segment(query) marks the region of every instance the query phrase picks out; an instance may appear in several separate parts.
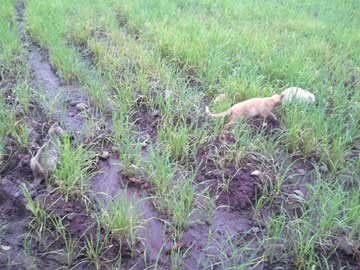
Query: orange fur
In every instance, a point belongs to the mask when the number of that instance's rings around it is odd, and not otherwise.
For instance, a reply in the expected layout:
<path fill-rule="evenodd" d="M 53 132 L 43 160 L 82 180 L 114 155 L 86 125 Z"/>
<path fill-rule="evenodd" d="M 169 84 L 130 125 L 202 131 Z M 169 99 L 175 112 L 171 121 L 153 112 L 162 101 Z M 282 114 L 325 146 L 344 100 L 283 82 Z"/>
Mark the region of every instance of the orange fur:
<path fill-rule="evenodd" d="M 211 113 L 208 107 L 205 108 L 207 115 L 212 118 L 221 118 L 226 116 L 230 116 L 230 120 L 228 124 L 225 125 L 224 131 L 230 129 L 236 123 L 238 119 L 241 119 L 258 116 L 262 116 L 264 120 L 270 115 L 276 119 L 276 118 L 272 112 L 274 108 L 282 104 L 283 95 L 274 94 L 270 97 L 262 98 L 252 98 L 236 104 L 224 112 L 216 114 Z"/>

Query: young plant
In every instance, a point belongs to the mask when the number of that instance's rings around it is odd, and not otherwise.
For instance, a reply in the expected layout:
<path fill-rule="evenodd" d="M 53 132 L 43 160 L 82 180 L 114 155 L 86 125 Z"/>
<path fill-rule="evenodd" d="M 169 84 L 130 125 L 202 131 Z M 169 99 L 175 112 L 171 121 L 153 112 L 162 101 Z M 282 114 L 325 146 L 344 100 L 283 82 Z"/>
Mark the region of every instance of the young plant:
<path fill-rule="evenodd" d="M 90 169 L 94 161 L 92 159 L 94 155 L 91 149 L 84 148 L 83 146 L 73 146 L 69 136 L 66 136 L 63 138 L 63 142 L 60 148 L 60 161 L 58 166 L 53 174 L 53 178 L 55 183 L 59 188 L 59 192 L 64 195 L 66 201 L 71 198 L 79 194 L 83 196 L 88 191 L 89 187 L 89 181 L 91 174 Z"/>
<path fill-rule="evenodd" d="M 124 190 L 120 193 L 105 206 L 103 206 L 100 215 L 100 224 L 106 228 L 112 233 L 113 237 L 121 242 L 126 241 L 132 250 L 134 248 L 136 241 L 136 233 L 138 225 L 139 219 L 139 215 L 138 210 L 134 202 L 128 198 L 127 191 L 128 190 Z"/>
<path fill-rule="evenodd" d="M 99 221 L 98 219 L 97 221 L 94 225 L 96 231 L 94 236 L 91 232 L 88 236 L 85 236 L 85 244 L 82 250 L 82 254 L 86 257 L 82 260 L 82 263 L 87 263 L 91 265 L 97 270 L 101 270 L 103 265 L 102 262 L 104 253 L 108 250 L 109 244 L 108 239 L 109 241 L 109 231 L 105 231 L 105 235 L 102 235 L 101 225 Z M 89 230 L 91 229 L 93 228 L 89 228 Z"/>
<path fill-rule="evenodd" d="M 119 112 L 117 113 L 113 113 L 112 124 L 112 137 L 115 145 L 119 148 L 120 156 L 123 168 L 123 174 L 130 176 L 134 173 L 132 169 L 132 165 L 138 166 L 140 159 L 141 145 L 135 141 L 134 135 L 131 130 L 129 122 L 129 118 L 127 113 Z"/>
<path fill-rule="evenodd" d="M 196 175 L 195 173 L 191 173 L 193 174 L 188 176 L 182 180 L 178 180 L 172 192 L 172 200 L 169 206 L 172 206 L 173 220 L 176 230 L 179 232 L 187 227 L 192 214 L 195 208 L 195 199 L 196 201 L 195 194 L 196 196 L 195 190 L 194 179 Z"/>
<path fill-rule="evenodd" d="M 156 196 L 159 203 L 160 203 L 159 207 L 163 212 L 168 208 L 167 206 L 173 185 L 173 180 L 175 173 L 173 165 L 170 161 L 170 156 L 169 152 L 165 151 L 161 151 L 160 149 L 155 149 L 152 146 L 150 149 L 148 162 L 145 164 L 148 172 L 150 173 L 148 178 L 151 183 L 155 185 L 156 189 Z"/>
<path fill-rule="evenodd" d="M 21 188 L 27 204 L 26 206 L 28 210 L 32 213 L 33 217 L 33 222 L 35 223 L 34 228 L 36 228 L 39 233 L 40 234 L 46 230 L 47 223 L 49 216 L 39 201 L 34 201 L 28 189 L 24 183 Z"/>
<path fill-rule="evenodd" d="M 54 218 L 53 220 L 53 224 L 57 233 L 58 233 L 64 242 L 65 246 L 63 251 L 61 253 L 59 250 L 59 254 L 64 255 L 65 255 L 66 259 L 66 266 L 70 269 L 73 265 L 75 260 L 78 255 L 76 251 L 76 248 L 78 244 L 78 240 L 73 239 L 70 234 L 66 229 L 63 223 L 61 218 Z"/>

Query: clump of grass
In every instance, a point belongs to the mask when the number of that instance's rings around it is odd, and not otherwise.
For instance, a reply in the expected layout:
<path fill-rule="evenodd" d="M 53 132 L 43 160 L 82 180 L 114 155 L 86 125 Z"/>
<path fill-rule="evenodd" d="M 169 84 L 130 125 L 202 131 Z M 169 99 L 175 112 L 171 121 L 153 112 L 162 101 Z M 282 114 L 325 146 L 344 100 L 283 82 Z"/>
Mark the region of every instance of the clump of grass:
<path fill-rule="evenodd" d="M 27 150 L 29 147 L 29 130 L 26 124 L 21 121 L 17 121 L 13 129 L 11 129 L 11 133 L 10 135 L 15 139 L 17 143 L 22 149 Z"/>
<path fill-rule="evenodd" d="M 49 218 L 49 216 L 43 207 L 42 208 L 41 202 L 33 200 L 31 195 L 26 185 L 22 185 L 22 191 L 27 205 L 27 209 L 32 213 L 33 217 L 33 222 L 35 222 L 34 226 L 40 234 L 46 230 L 47 222 Z"/>
<path fill-rule="evenodd" d="M 114 238 L 120 241 L 121 243 L 126 242 L 131 247 L 132 251 L 136 242 L 136 234 L 139 223 L 139 212 L 134 202 L 129 198 L 127 194 L 127 190 L 124 190 L 121 192 L 105 206 L 103 206 L 99 217 L 100 224 L 109 230 Z"/>
<path fill-rule="evenodd" d="M 102 269 L 103 263 L 102 265 L 103 257 L 104 253 L 108 250 L 109 242 L 109 231 L 106 231 L 105 235 L 103 237 L 102 234 L 101 225 L 99 220 L 97 218 L 97 222 L 94 224 L 95 228 L 95 235 L 90 235 L 85 237 L 85 244 L 82 250 L 82 254 L 83 254 L 85 258 L 81 261 L 84 263 L 88 263 L 94 267 L 94 269 L 98 270 Z"/>
<path fill-rule="evenodd" d="M 186 228 L 188 225 L 195 208 L 196 197 L 196 193 L 195 186 L 193 181 L 195 177 L 195 173 L 192 174 L 182 180 L 178 180 L 174 188 L 172 193 L 171 202 L 169 202 L 169 206 L 171 206 L 173 217 L 172 217 L 175 227 L 179 232 Z"/>
<path fill-rule="evenodd" d="M 291 108 L 288 106 L 285 108 L 287 109 L 285 113 L 286 117 L 283 117 L 284 125 L 286 128 L 284 137 L 286 146 L 289 152 L 296 152 L 300 153 L 306 160 L 317 151 L 319 151 L 322 143 L 326 143 L 327 137 L 327 127 L 324 121 L 325 115 L 304 106 L 294 104 Z"/>
<path fill-rule="evenodd" d="M 132 165 L 138 166 L 141 158 L 140 152 L 141 154 L 141 145 L 135 141 L 135 137 L 131 129 L 129 122 L 129 118 L 128 114 L 121 112 L 113 113 L 112 122 L 112 136 L 114 144 L 119 148 L 120 157 L 123 169 L 123 174 L 127 176 L 131 176 L 134 172 Z"/>
<path fill-rule="evenodd" d="M 173 124 L 170 122 L 173 119 L 171 118 L 162 124 L 158 130 L 158 140 L 170 153 L 172 160 L 178 161 L 182 163 L 188 162 L 190 157 L 196 157 L 197 152 L 200 145 L 205 142 L 206 138 L 206 132 L 202 129 L 198 128 L 196 124 L 187 124 L 185 120 L 181 119 L 181 118 Z"/>
<path fill-rule="evenodd" d="M 177 126 L 173 126 L 169 123 L 165 123 L 162 128 L 158 129 L 158 138 L 160 142 L 164 142 L 166 143 L 165 147 L 168 147 L 171 154 L 172 159 L 176 160 L 180 160 L 185 159 L 188 157 L 190 150 L 190 132 L 189 128 L 185 125 Z"/>
<path fill-rule="evenodd" d="M 61 218 L 54 218 L 53 220 L 53 224 L 55 228 L 56 231 L 62 239 L 65 245 L 63 252 L 63 253 L 59 252 L 60 254 L 64 254 L 66 258 L 66 266 L 70 268 L 71 267 L 72 267 L 74 263 L 77 256 L 78 256 L 76 248 L 79 240 L 74 239 L 66 229 Z"/>
<path fill-rule="evenodd" d="M 16 74 L 16 68 L 17 62 L 20 58 L 23 51 L 21 43 L 20 34 L 18 30 L 11 26 L 16 22 L 16 18 L 15 1 L 11 0 L 4 0 L 2 3 L 2 11 L 0 15 L 0 24 L 4 27 L 1 27 L 0 32 L 2 38 L 0 42 L 0 74 L 3 79 L 5 75 Z M 11 72 L 5 72 L 9 70 Z"/>
<path fill-rule="evenodd" d="M 58 166 L 53 174 L 53 178 L 55 183 L 59 188 L 59 192 L 65 196 L 65 200 L 72 198 L 80 194 L 84 196 L 89 188 L 89 182 L 91 174 L 90 169 L 94 161 L 93 159 L 94 155 L 91 149 L 81 146 L 73 146 L 69 136 L 65 136 L 62 144 L 60 148 L 60 161 Z"/>
<path fill-rule="evenodd" d="M 162 152 L 158 149 L 151 147 L 149 153 L 149 159 L 146 164 L 146 168 L 149 173 L 148 177 L 149 181 L 155 185 L 157 198 L 160 200 L 160 207 L 163 210 L 167 209 L 166 204 L 167 198 L 169 198 L 173 186 L 173 182 L 175 174 L 174 168 L 170 160 L 170 155 L 168 151 L 162 151 Z"/>

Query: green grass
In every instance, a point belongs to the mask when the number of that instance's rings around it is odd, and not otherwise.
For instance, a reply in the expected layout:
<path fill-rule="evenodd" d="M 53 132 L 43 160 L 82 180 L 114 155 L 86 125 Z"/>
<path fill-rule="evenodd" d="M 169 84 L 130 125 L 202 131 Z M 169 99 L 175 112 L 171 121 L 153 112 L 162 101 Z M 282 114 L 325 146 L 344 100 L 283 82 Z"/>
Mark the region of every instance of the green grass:
<path fill-rule="evenodd" d="M 22 192 L 24 196 L 26 202 L 26 206 L 27 208 L 31 213 L 33 217 L 31 223 L 30 222 L 30 227 L 36 228 L 37 234 L 42 235 L 47 229 L 47 223 L 50 217 L 41 204 L 41 202 L 34 200 L 25 184 L 22 187 Z"/>
<path fill-rule="evenodd" d="M 131 131 L 131 125 L 129 122 L 129 117 L 120 111 L 119 113 L 113 113 L 112 124 L 112 137 L 114 145 L 119 149 L 120 155 L 121 163 L 124 175 L 129 176 L 134 176 L 136 169 L 133 169 L 138 166 L 141 159 L 141 145 L 135 141 L 135 133 Z"/>
<path fill-rule="evenodd" d="M 0 32 L 1 37 L 0 46 L 0 81 L 2 98 L 0 106 L 1 110 L 0 121 L 1 128 L 0 137 L 0 156 L 3 156 L 3 151 L 9 137 L 15 140 L 18 145 L 25 150 L 28 148 L 28 130 L 26 125 L 26 121 L 19 120 L 25 120 L 29 112 L 29 103 L 31 96 L 29 84 L 29 71 L 21 41 L 21 36 L 16 24 L 16 8 L 15 10 L 16 1 L 7 0 L 2 3 L 3 7 L 0 12 L 0 22 L 2 26 Z"/>
<path fill-rule="evenodd" d="M 181 241 L 182 233 L 195 221 L 191 218 L 196 211 L 205 212 L 206 220 L 212 222 L 216 208 L 215 193 L 197 182 L 200 176 L 198 170 L 200 160 L 206 151 L 214 162 L 221 190 L 229 193 L 233 177 L 220 177 L 227 165 L 231 164 L 240 169 L 252 156 L 261 172 L 262 193 L 254 203 L 248 218 L 263 225 L 262 234 L 252 238 L 228 235 L 220 243 L 209 233 L 209 250 L 215 245 L 220 255 L 216 258 L 209 258 L 209 270 L 216 265 L 225 269 L 254 269 L 263 263 L 278 264 L 297 269 L 334 269 L 335 242 L 341 237 L 358 244 L 359 216 L 358 193 L 360 166 L 359 150 L 360 92 L 359 86 L 360 68 L 359 46 L 360 8 L 358 1 L 294 0 L 286 1 L 218 0 L 133 0 L 74 1 L 66 0 L 26 0 L 25 5 L 25 28 L 32 40 L 48 52 L 50 61 L 63 83 L 81 85 L 91 96 L 93 105 L 100 107 L 103 112 L 111 109 L 111 143 L 118 149 L 123 177 L 140 177 L 152 184 L 151 197 L 156 210 L 165 218 L 172 230 L 169 237 Z M 30 73 L 19 31 L 16 26 L 15 1 L 6 0 L 0 12 L 0 37 L 0 74 L 15 91 L 16 107 L 0 102 L 0 149 L 4 149 L 10 136 L 24 150 L 29 148 L 27 121 L 17 121 L 16 110 L 28 117 L 32 90 Z M 212 112 L 220 112 L 237 102 L 256 96 L 267 96 L 274 92 L 279 93 L 288 86 L 298 86 L 311 90 L 317 98 L 315 105 L 287 104 L 276 109 L 275 113 L 280 122 L 280 130 L 269 135 L 265 128 L 255 129 L 252 120 L 242 121 L 233 128 L 234 139 L 230 142 L 216 140 L 226 120 L 206 120 L 203 105 L 209 105 Z M 66 137 L 61 152 L 61 162 L 53 176 L 54 182 L 68 200 L 88 192 L 93 153 L 86 147 L 72 145 Z M 135 245 L 137 218 L 132 216 L 132 202 L 124 194 L 100 215 L 100 223 L 115 235 Z M 100 239 L 89 238 L 83 251 L 88 261 L 97 269 L 101 268 L 101 255 L 104 250 Z M 172 255 L 172 267 L 180 270 L 185 253 L 175 251 Z M 312 173 L 302 178 L 297 175 L 300 162 L 314 167 Z M 28 195 L 28 204 L 35 218 L 41 220 L 41 212 Z M 211 102 L 220 93 L 227 93 L 224 102 Z M 304 199 L 298 191 L 301 187 L 308 190 Z M 233 248 L 231 258 L 225 252 L 228 247 Z M 157 118 L 156 124 L 151 125 L 145 121 Z M 71 250 L 73 244 L 70 240 L 66 247 Z M 261 216 L 265 207 L 268 217 Z M 146 138 L 148 131 L 154 138 Z M 74 259 L 67 257 L 68 264 Z M 149 146 L 143 143 L 144 136 Z M 240 257 L 240 261 L 230 259 Z"/>
<path fill-rule="evenodd" d="M 73 146 L 69 138 L 71 137 L 65 136 L 59 150 L 59 164 L 53 174 L 53 178 L 55 185 L 59 187 L 59 192 L 64 195 L 66 201 L 79 195 L 82 197 L 85 197 L 85 193 L 89 191 L 89 180 L 91 176 L 89 172 L 94 160 L 93 161 L 94 153 L 89 149 L 85 149 L 82 145 L 78 146 Z"/>
<path fill-rule="evenodd" d="M 139 221 L 139 211 L 136 206 L 134 202 L 127 196 L 127 190 L 123 190 L 116 198 L 111 201 L 109 205 L 104 206 L 100 214 L 100 223 L 104 226 L 111 232 L 113 237 L 122 241 L 128 240 L 128 244 L 133 249 L 136 242 L 136 233 Z"/>
<path fill-rule="evenodd" d="M 1 73 L 2 77 L 10 74 L 12 70 L 14 73 L 15 66 L 21 55 L 23 49 L 22 48 L 19 32 L 15 25 L 16 20 L 16 16 L 15 5 L 17 1 L 13 0 L 5 0 L 2 4 L 3 7 L 0 14 L 0 22 L 3 27 L 1 27 L 0 34 L 2 38 L 0 42 L 0 59 Z"/>

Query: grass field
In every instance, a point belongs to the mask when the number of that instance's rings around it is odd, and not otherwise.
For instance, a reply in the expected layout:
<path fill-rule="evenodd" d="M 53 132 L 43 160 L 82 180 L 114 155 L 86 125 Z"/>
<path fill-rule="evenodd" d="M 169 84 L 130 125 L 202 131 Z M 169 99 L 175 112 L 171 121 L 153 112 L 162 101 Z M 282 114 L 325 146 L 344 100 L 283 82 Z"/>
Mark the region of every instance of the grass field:
<path fill-rule="evenodd" d="M 0 87 L 3 97 L 0 102 L 0 269 L 305 269 L 360 269 L 360 264 L 360 151 L 360 54 L 360 2 L 356 0 L 287 0 L 172 0 L 91 0 L 2 0 L 0 12 Z M 238 122 L 230 134 L 221 139 L 220 134 L 227 120 L 206 118 L 204 107 L 209 106 L 211 111 L 220 112 L 245 99 L 279 93 L 291 85 L 309 89 L 316 97 L 315 104 L 285 103 L 274 111 L 277 120 L 268 119 L 265 127 L 258 118 Z M 49 128 L 56 121 L 66 132 L 58 149 L 58 165 L 46 181 L 39 183 L 32 175 L 30 159 L 46 141 Z M 222 93 L 227 94 L 224 101 L 215 103 L 215 97 Z"/>

